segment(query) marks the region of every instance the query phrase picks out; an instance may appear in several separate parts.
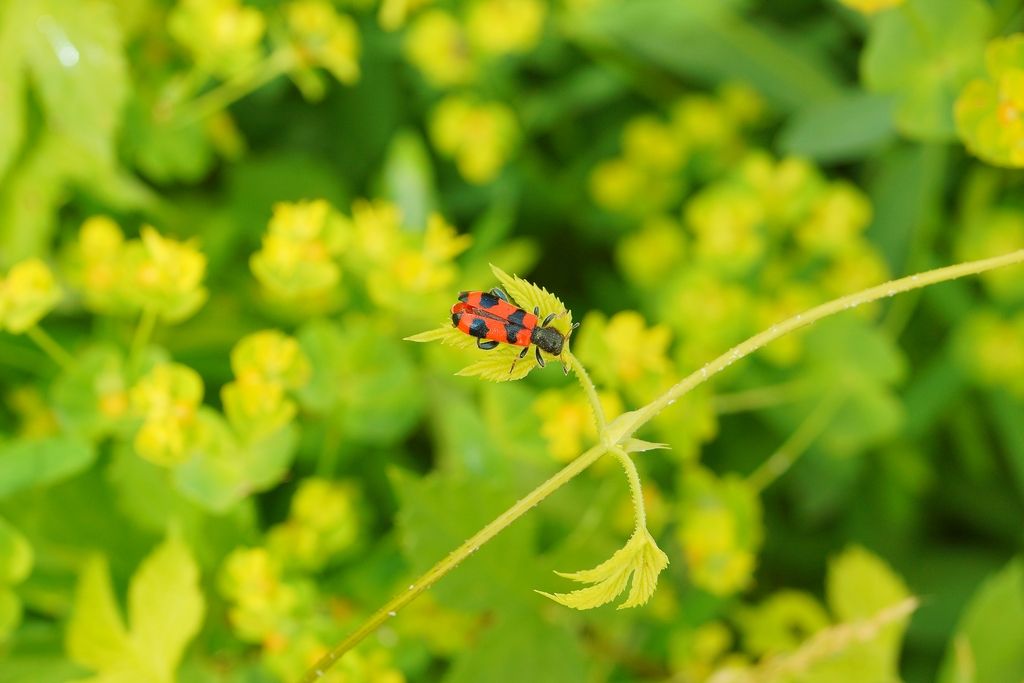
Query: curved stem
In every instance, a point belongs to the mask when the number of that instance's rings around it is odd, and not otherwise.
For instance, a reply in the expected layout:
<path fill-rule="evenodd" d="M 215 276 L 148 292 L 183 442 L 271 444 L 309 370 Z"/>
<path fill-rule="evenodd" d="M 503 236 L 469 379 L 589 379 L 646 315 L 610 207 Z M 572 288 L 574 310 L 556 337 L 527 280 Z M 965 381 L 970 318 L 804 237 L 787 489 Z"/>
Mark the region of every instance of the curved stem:
<path fill-rule="evenodd" d="M 840 312 L 893 295 L 935 284 L 999 268 L 1024 262 L 1024 248 L 1005 255 L 948 266 L 890 281 L 831 301 L 794 316 L 748 339 L 700 368 L 669 389 L 666 393 L 643 408 L 633 412 L 622 425 L 617 425 L 616 442 L 627 438 L 678 398 L 738 361 L 771 342 L 798 329 Z"/>
<path fill-rule="evenodd" d="M 615 455 L 624 469 L 629 485 L 634 508 L 635 522 L 635 531 L 646 529 L 646 514 L 641 482 L 638 471 L 634 462 L 627 452 L 621 448 L 615 447 L 608 451 Z"/>
<path fill-rule="evenodd" d="M 570 351 L 565 351 L 568 356 L 569 364 L 586 394 L 591 405 L 599 437 L 603 443 L 607 428 L 607 423 L 600 400 L 595 386 L 582 364 Z"/>
<path fill-rule="evenodd" d="M 601 445 L 592 447 L 525 496 L 422 575 L 404 591 L 396 596 L 373 614 L 354 632 L 318 661 L 301 679 L 301 683 L 311 683 L 318 680 L 344 654 L 363 640 L 404 607 L 475 552 L 483 545 L 548 496 L 593 464 L 607 451 Z"/>
<path fill-rule="evenodd" d="M 623 416 L 609 429 L 615 434 L 606 434 L 617 443 L 628 437 L 676 399 L 740 359 L 788 333 L 839 312 L 895 294 L 958 278 L 1024 262 L 1024 248 L 1006 255 L 959 264 L 905 277 L 840 298 L 793 317 L 745 341 L 688 376 L 646 407 Z M 314 665 L 301 679 L 301 683 L 312 683 L 322 677 L 340 657 L 355 646 L 484 544 L 542 500 L 588 468 L 610 449 L 602 444 L 588 450 L 525 496 L 423 575 L 404 592 L 394 598 L 372 615 L 356 630 Z"/>

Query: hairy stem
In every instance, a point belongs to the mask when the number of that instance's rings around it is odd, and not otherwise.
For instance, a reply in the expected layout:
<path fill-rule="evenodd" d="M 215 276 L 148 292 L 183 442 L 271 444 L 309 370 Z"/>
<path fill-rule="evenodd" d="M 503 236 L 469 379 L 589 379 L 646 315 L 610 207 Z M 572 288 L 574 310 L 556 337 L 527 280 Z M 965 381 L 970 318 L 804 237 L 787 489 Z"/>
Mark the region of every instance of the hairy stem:
<path fill-rule="evenodd" d="M 641 482 L 638 471 L 634 462 L 627 452 L 621 448 L 616 447 L 608 451 L 615 455 L 624 469 L 629 485 L 634 509 L 635 521 L 635 531 L 646 529 L 646 514 Z"/>
<path fill-rule="evenodd" d="M 633 433 L 675 400 L 740 359 L 790 332 L 842 311 L 892 295 L 1019 263 L 1024 263 L 1024 249 L 1001 256 L 963 263 L 901 278 L 818 306 L 778 324 L 740 344 L 690 375 L 645 407 L 633 412 L 606 429 L 617 444 L 630 437 Z M 311 683 L 318 680 L 345 653 L 354 647 L 384 623 L 488 541 L 534 506 L 591 466 L 609 449 L 603 444 L 591 448 L 525 496 L 429 570 L 405 591 L 394 598 L 371 616 L 356 630 L 326 655 L 303 676 L 302 683 Z"/>
<path fill-rule="evenodd" d="M 607 430 L 607 423 L 600 400 L 595 386 L 582 364 L 570 351 L 567 350 L 563 353 L 568 356 L 569 365 L 577 377 L 579 382 L 584 390 L 591 405 L 600 441 L 604 442 Z"/>
<path fill-rule="evenodd" d="M 483 545 L 556 490 L 585 470 L 601 457 L 607 450 L 599 445 L 591 448 L 521 499 L 439 562 L 386 604 L 370 616 L 361 626 L 316 663 L 301 679 L 301 683 L 311 683 L 318 680 L 343 654 L 354 647 L 372 633 L 390 618 L 475 552 Z"/>

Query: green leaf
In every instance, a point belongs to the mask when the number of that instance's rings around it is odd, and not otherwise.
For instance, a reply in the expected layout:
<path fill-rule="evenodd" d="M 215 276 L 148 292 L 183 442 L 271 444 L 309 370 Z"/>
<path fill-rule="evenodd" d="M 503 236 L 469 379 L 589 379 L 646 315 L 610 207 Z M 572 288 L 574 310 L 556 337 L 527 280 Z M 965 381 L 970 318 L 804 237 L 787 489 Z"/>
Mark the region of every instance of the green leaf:
<path fill-rule="evenodd" d="M 507 480 L 491 479 L 484 480 L 461 473 L 435 473 L 418 480 L 397 470 L 391 477 L 400 503 L 397 523 L 402 547 L 414 573 L 425 571 L 515 502 L 517 493 L 510 490 Z M 535 566 L 535 519 L 528 514 L 482 547 L 434 589 L 439 600 L 453 607 L 470 610 L 519 606 L 527 599 L 539 573 Z"/>
<path fill-rule="evenodd" d="M 66 647 L 71 658 L 80 664 L 95 670 L 112 669 L 123 665 L 125 661 L 132 659 L 128 635 L 120 614 L 111 584 L 109 569 L 106 561 L 102 556 L 94 555 L 86 563 L 80 575 L 75 594 L 73 609 L 66 636 Z"/>
<path fill-rule="evenodd" d="M 381 443 L 394 443 L 406 435 L 419 420 L 424 404 L 423 393 L 416 370 L 409 357 L 408 349 L 389 332 L 367 319 L 351 316 L 339 323 L 315 320 L 304 325 L 296 335 L 313 366 L 312 380 L 296 394 L 306 409 L 338 422 L 346 437 Z"/>
<path fill-rule="evenodd" d="M 0 586 L 0 645 L 4 644 L 7 639 L 17 628 L 21 622 L 22 612 L 22 605 L 21 601 L 12 589 Z"/>
<path fill-rule="evenodd" d="M 996 574 L 988 578 L 978 589 L 967 606 L 949 644 L 939 680 L 943 683 L 958 683 L 963 680 L 983 682 L 988 681 L 1016 681 L 1024 679 L 1024 560 L 1017 558 Z"/>
<path fill-rule="evenodd" d="M 97 457 L 95 447 L 89 442 L 75 436 L 53 436 L 20 439 L 0 445 L 0 498 L 30 487 L 50 484 L 69 477 L 89 467 Z"/>
<path fill-rule="evenodd" d="M 659 548 L 647 529 L 637 529 L 623 547 L 617 551 L 607 560 L 591 569 L 568 573 L 560 572 L 555 573 L 571 580 L 590 585 L 568 593 L 553 594 L 541 591 L 537 592 L 565 606 L 580 610 L 592 609 L 611 602 L 625 590 L 627 583 L 631 582 L 630 591 L 626 600 L 619 605 L 618 609 L 641 606 L 647 603 L 656 589 L 658 576 L 669 564 L 668 556 Z"/>
<path fill-rule="evenodd" d="M 184 495 L 211 511 L 224 512 L 254 492 L 264 490 L 280 482 L 284 477 L 294 458 L 299 436 L 294 425 L 288 425 L 254 441 L 242 441 L 233 433 L 222 415 L 204 406 L 197 415 L 204 437 L 190 459 L 175 468 L 174 479 L 177 487 Z"/>
<path fill-rule="evenodd" d="M 24 25 L 20 14 L 28 3 L 7 2 L 0 5 L 0 179 L 2 179 L 19 151 L 25 134 L 25 122 L 24 83 L 22 59 L 22 46 L 19 37 Z"/>
<path fill-rule="evenodd" d="M 856 160 L 886 145 L 894 137 L 893 118 L 893 100 L 891 96 L 872 94 L 856 91 L 844 95 L 836 99 L 813 104 L 798 111 L 789 121 L 780 134 L 779 145 L 785 153 L 808 157 L 821 162 L 831 162 Z"/>
<path fill-rule="evenodd" d="M 689 79 L 694 77 L 711 82 L 737 80 L 749 83 L 778 107 L 786 111 L 801 109 L 810 103 L 832 100 L 840 94 L 840 87 L 835 76 L 822 66 L 826 62 L 800 49 L 800 35 L 766 27 L 764 22 L 747 22 L 739 15 L 738 7 L 744 3 L 715 0 L 697 0 L 686 2 L 671 0 L 631 0 L 627 2 L 601 3 L 582 12 L 565 25 L 573 27 L 570 36 L 582 42 L 604 48 L 609 43 Z"/>
<path fill-rule="evenodd" d="M 28 4 L 33 10 L 24 22 L 25 59 L 51 129 L 76 141 L 97 158 L 112 157 L 113 144 L 128 91 L 128 75 L 115 6 L 102 0 L 40 0 Z"/>
<path fill-rule="evenodd" d="M 198 632 L 203 620 L 205 604 L 199 585 L 199 570 L 188 548 L 178 536 L 172 535 L 145 559 L 132 579 L 129 591 L 129 608 L 132 643 L 136 650 L 163 679 L 171 681 L 187 645 Z"/>
<path fill-rule="evenodd" d="M 882 560 L 865 549 L 855 546 L 848 549 L 830 562 L 826 582 L 827 601 L 836 619 L 843 622 L 867 620 L 905 600 L 910 594 L 902 579 Z M 855 680 L 864 681 L 887 681 L 899 679 L 899 654 L 908 619 L 904 617 L 883 625 L 867 642 L 850 645 L 835 657 L 821 662 L 809 673 L 808 680 L 832 683 Z"/>
<path fill-rule="evenodd" d="M 874 19 L 861 62 L 862 79 L 867 88 L 878 93 L 889 93 L 896 96 L 896 125 L 903 134 L 916 139 L 942 141 L 955 137 L 953 104 L 958 93 L 968 79 L 983 72 L 984 45 L 992 26 L 992 12 L 984 0 L 907 0 L 906 4 L 895 10 L 882 13 Z"/>
<path fill-rule="evenodd" d="M 444 679 L 444 683 L 478 683 L 486 681 L 508 681 L 512 672 L 514 680 L 536 683 L 563 683 L 587 680 L 587 658 L 580 645 L 580 641 L 566 625 L 552 623 L 536 614 L 524 610 L 500 616 L 495 623 L 482 632 L 471 648 L 467 648 L 455 659 L 449 672 Z"/>
<path fill-rule="evenodd" d="M 419 230 L 426 229 L 428 216 L 435 209 L 437 202 L 432 163 L 429 154 L 420 135 L 411 130 L 404 130 L 394 134 L 381 173 L 382 195 L 396 204 L 402 212 L 403 225 Z"/>
<path fill-rule="evenodd" d="M 0 585 L 6 584 L 10 585 L 19 583 L 27 577 L 33 565 L 33 555 L 32 548 L 21 533 L 4 519 L 0 516 Z"/>

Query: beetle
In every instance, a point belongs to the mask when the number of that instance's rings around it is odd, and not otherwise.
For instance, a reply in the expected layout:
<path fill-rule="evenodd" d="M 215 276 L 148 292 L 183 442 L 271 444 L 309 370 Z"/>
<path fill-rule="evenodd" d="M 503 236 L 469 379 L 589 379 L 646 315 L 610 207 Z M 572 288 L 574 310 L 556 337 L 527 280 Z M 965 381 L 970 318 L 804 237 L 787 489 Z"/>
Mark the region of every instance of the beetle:
<path fill-rule="evenodd" d="M 511 375 L 517 361 L 526 355 L 531 345 L 535 348 L 537 362 L 540 367 L 546 366 L 541 351 L 560 357 L 569 337 L 580 324 L 575 322 L 565 335 L 549 324 L 555 319 L 567 313 L 550 313 L 541 322 L 539 307 L 534 307 L 532 314 L 514 304 L 503 290 L 494 287 L 489 292 L 467 291 L 460 292 L 457 302 L 451 307 L 452 326 L 477 339 L 477 346 L 484 350 L 494 349 L 501 343 L 524 347 L 509 369 Z M 563 361 L 563 371 L 568 375 L 568 367 Z"/>

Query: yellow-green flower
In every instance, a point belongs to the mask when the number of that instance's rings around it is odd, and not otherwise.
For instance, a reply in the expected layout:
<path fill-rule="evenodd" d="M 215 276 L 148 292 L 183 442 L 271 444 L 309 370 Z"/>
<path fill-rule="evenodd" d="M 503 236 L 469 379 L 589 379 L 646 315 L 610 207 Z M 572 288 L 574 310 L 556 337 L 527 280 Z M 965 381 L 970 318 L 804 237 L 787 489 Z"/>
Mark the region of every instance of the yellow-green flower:
<path fill-rule="evenodd" d="M 11 333 L 20 334 L 33 327 L 59 303 L 62 297 L 62 293 L 50 268 L 38 258 L 30 258 L 13 266 L 8 273 L 6 279 L 0 281 L 0 325 Z"/>
<path fill-rule="evenodd" d="M 466 84 L 475 77 L 476 65 L 469 47 L 468 39 L 458 21 L 448 12 L 437 8 L 419 15 L 412 23 L 405 40 L 405 53 L 411 64 L 417 68 L 431 84 L 441 88 Z"/>
<path fill-rule="evenodd" d="M 656 171 L 672 173 L 680 169 L 685 160 L 686 149 L 684 144 L 672 127 L 656 117 L 648 115 L 642 115 L 632 119 L 627 123 L 622 135 L 622 144 L 624 157 L 640 166 Z"/>
<path fill-rule="evenodd" d="M 990 311 L 982 311 L 971 316 L 959 332 L 958 355 L 977 381 L 985 385 L 1006 387 L 1018 395 L 1024 396 L 1024 313 L 1012 318 L 1004 318 Z"/>
<path fill-rule="evenodd" d="M 281 567 L 277 559 L 264 548 L 237 548 L 230 553 L 221 568 L 218 584 L 221 593 L 229 603 L 228 617 L 235 632 L 241 639 L 251 642 L 264 642 L 272 640 L 277 631 L 287 629 L 292 615 L 300 601 L 297 591 L 283 580 Z"/>
<path fill-rule="evenodd" d="M 123 233 L 116 222 L 105 216 L 94 216 L 86 220 L 81 226 L 77 246 L 77 277 L 87 306 L 98 313 L 113 314 L 122 314 L 137 310 L 139 302 L 132 292 L 130 272 L 125 263 L 125 241 Z"/>
<path fill-rule="evenodd" d="M 203 394 L 203 383 L 198 373 L 186 366 L 175 363 L 165 363 L 155 367 L 137 382 L 131 391 L 130 401 L 135 412 L 144 420 L 134 439 L 135 450 L 140 456 L 157 464 L 167 466 L 177 464 L 187 459 L 190 449 L 197 441 L 197 427 L 196 416 Z"/>
<path fill-rule="evenodd" d="M 863 192 L 849 183 L 840 181 L 830 184 L 817 199 L 807 220 L 796 227 L 795 236 L 798 243 L 810 251 L 829 254 L 840 253 L 859 237 L 871 221 L 872 209 L 870 202 Z"/>
<path fill-rule="evenodd" d="M 358 29 L 353 19 L 347 15 L 339 14 L 327 0 L 295 0 L 286 5 L 285 12 L 294 47 L 305 68 L 324 67 L 342 83 L 351 84 L 358 80 L 360 73 L 359 62 L 360 42 Z"/>
<path fill-rule="evenodd" d="M 141 306 L 153 311 L 169 322 L 180 321 L 192 315 L 206 301 L 207 291 L 202 285 L 206 268 L 206 258 L 192 241 L 182 242 L 161 236 L 156 230 L 149 226 L 143 226 L 141 234 L 141 242 L 132 241 L 124 256 L 133 274 L 131 282 L 134 296 Z"/>
<path fill-rule="evenodd" d="M 271 529 L 268 536 L 268 548 L 284 564 L 310 570 L 320 569 L 333 557 L 354 547 L 361 538 L 362 522 L 359 510 L 361 499 L 359 491 L 352 483 L 312 478 L 303 480 L 292 500 L 290 515 L 287 520 Z"/>
<path fill-rule="evenodd" d="M 295 339 L 276 330 L 265 330 L 248 335 L 238 342 L 231 352 L 231 365 L 236 377 L 256 375 L 289 389 L 298 389 L 308 382 L 311 372 L 311 367 L 308 359 Z"/>
<path fill-rule="evenodd" d="M 955 115 L 958 133 L 970 151 L 983 160 L 996 165 L 1012 167 L 1024 167 L 1024 33 L 990 41 L 986 51 L 987 77 L 973 80 L 965 86 L 955 104 Z"/>
<path fill-rule="evenodd" d="M 864 14 L 870 15 L 884 10 L 903 5 L 907 0 L 839 0 L 841 4 Z"/>
<path fill-rule="evenodd" d="M 535 47 L 540 38 L 546 11 L 545 4 L 539 0 L 475 0 L 469 9 L 466 21 L 466 31 L 472 44 L 480 53 L 501 55 L 527 52 Z"/>
<path fill-rule="evenodd" d="M 286 397 L 285 390 L 282 385 L 258 374 L 248 373 L 223 386 L 221 396 L 225 414 L 239 436 L 253 440 L 263 438 L 275 432 L 292 420 L 297 410 L 295 403 Z"/>
<path fill-rule="evenodd" d="M 471 182 L 481 184 L 489 182 L 495 178 L 510 156 L 518 141 L 518 125 L 511 109 L 503 104 L 496 102 L 478 103 L 468 98 L 459 96 L 448 96 L 436 107 L 431 116 L 430 127 L 431 139 L 438 150 L 443 154 L 454 159 L 461 175 Z"/>
<path fill-rule="evenodd" d="M 549 451 L 557 460 L 565 462 L 572 460 L 597 439 L 597 432 L 590 404 L 578 391 L 551 389 L 540 393 L 533 404 L 533 411 L 541 421 L 541 433 L 547 442 Z M 613 392 L 599 392 L 599 397 L 607 419 L 611 420 L 623 411 L 623 407 L 618 395 Z"/>
<path fill-rule="evenodd" d="M 687 243 L 686 236 L 679 222 L 669 217 L 656 215 L 645 221 L 640 229 L 623 237 L 616 249 L 617 262 L 627 279 L 641 288 L 655 288 L 680 267 L 687 253 Z"/>
<path fill-rule="evenodd" d="M 252 7 L 243 6 L 238 0 L 180 0 L 168 17 L 168 33 L 190 52 L 197 65 L 207 71 L 228 76 L 260 58 L 260 44 L 265 28 L 265 20 L 260 11 Z"/>
<path fill-rule="evenodd" d="M 411 14 L 422 6 L 433 2 L 433 0 L 381 0 L 378 15 L 379 24 L 386 30 L 391 31 L 395 30 L 403 25 Z"/>
<path fill-rule="evenodd" d="M 577 343 L 579 356 L 591 368 L 596 380 L 602 385 L 628 392 L 632 396 L 650 389 L 653 383 L 660 383 L 664 375 L 671 370 L 671 363 L 667 356 L 671 333 L 665 325 L 655 325 L 648 327 L 644 317 L 636 311 L 620 311 L 607 320 L 604 315 L 596 312 L 588 314 L 583 323 L 581 335 Z"/>
<path fill-rule="evenodd" d="M 985 212 L 960 232 L 957 242 L 957 256 L 963 261 L 994 257 L 1024 248 L 1024 211 L 1008 208 L 998 208 L 989 212 Z M 985 286 L 993 296 L 1006 301 L 1015 302 L 1024 299 L 1024 266 L 1013 266 L 982 273 L 980 277 Z"/>
<path fill-rule="evenodd" d="M 331 293 L 340 281 L 341 271 L 336 259 L 347 243 L 347 222 L 323 199 L 291 203 L 285 202 L 276 204 L 261 249 L 251 257 L 250 266 L 258 281 L 272 294 L 286 300 L 293 300 L 323 297 Z"/>
<path fill-rule="evenodd" d="M 704 263 L 713 267 L 716 271 L 737 274 L 743 274 L 762 258 L 767 245 L 761 228 L 764 218 L 763 207 L 754 194 L 742 188 L 729 184 L 719 184 L 706 188 L 688 203 L 684 212 L 686 222 L 695 235 L 694 247 L 697 257 Z"/>

